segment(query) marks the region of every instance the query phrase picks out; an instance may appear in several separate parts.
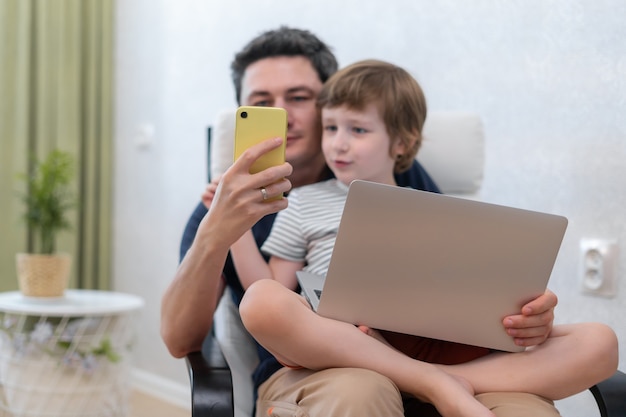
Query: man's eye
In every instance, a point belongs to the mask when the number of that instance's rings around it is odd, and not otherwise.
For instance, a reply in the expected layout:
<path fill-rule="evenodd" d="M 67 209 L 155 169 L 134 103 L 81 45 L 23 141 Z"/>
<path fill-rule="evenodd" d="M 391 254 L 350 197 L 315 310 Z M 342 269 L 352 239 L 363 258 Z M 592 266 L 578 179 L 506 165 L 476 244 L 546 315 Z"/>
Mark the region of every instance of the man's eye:
<path fill-rule="evenodd" d="M 307 101 L 311 99 L 311 97 L 307 96 L 293 96 L 288 100 L 295 102 L 302 102 Z"/>
<path fill-rule="evenodd" d="M 253 102 L 252 105 L 254 106 L 265 107 L 269 107 L 271 106 L 271 102 L 268 100 L 264 100 L 262 101 Z"/>

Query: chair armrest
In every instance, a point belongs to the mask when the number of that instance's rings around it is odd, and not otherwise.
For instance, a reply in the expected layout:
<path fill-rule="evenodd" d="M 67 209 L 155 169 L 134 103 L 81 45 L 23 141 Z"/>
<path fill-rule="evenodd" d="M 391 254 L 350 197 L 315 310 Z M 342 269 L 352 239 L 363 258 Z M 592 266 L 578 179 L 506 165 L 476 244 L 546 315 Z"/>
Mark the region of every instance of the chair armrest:
<path fill-rule="evenodd" d="M 601 417 L 626 417 L 626 374 L 618 370 L 613 376 L 605 380 L 590 388 L 591 391 L 599 407 Z"/>
<path fill-rule="evenodd" d="M 190 353 L 185 357 L 190 380 L 192 401 L 192 417 L 234 417 L 234 409 L 231 372 L 213 335 L 209 335 L 205 340 L 201 351 Z"/>

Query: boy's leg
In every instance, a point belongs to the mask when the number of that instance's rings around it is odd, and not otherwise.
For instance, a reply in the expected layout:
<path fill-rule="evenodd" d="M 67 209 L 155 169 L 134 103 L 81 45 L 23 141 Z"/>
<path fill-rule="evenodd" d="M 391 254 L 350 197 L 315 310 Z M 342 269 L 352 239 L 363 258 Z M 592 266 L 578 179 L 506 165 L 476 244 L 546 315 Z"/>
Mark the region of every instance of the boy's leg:
<path fill-rule="evenodd" d="M 579 393 L 612 375 L 617 367 L 618 357 L 617 339 L 614 332 L 607 326 L 597 323 L 580 323 L 576 324 L 554 326 L 550 336 L 544 343 L 519 353 L 495 353 L 463 364 L 448 366 L 441 366 L 443 370 L 466 379 L 473 387 L 476 393 L 493 392 L 530 392 L 554 400 L 558 400 Z"/>
<path fill-rule="evenodd" d="M 319 371 L 313 371 L 304 369 L 298 370 L 282 368 L 260 386 L 257 404 L 257 417 L 295 417 L 303 416 L 312 417 L 328 417 L 337 416 L 346 417 L 379 416 L 404 417 L 401 395 L 391 380 L 372 371 L 355 368 L 335 368 Z"/>
<path fill-rule="evenodd" d="M 250 333 L 281 362 L 290 366 L 300 365 L 309 369 L 322 370 L 333 368 L 362 368 L 374 371 L 387 377 L 402 391 L 434 404 L 440 412 L 449 417 L 494 417 L 492 413 L 474 398 L 472 389 L 463 379 L 443 372 L 434 365 L 414 360 L 362 332 L 351 324 L 325 318 L 315 314 L 301 297 L 278 282 L 266 279 L 255 282 L 246 292 L 240 306 L 242 321 Z"/>

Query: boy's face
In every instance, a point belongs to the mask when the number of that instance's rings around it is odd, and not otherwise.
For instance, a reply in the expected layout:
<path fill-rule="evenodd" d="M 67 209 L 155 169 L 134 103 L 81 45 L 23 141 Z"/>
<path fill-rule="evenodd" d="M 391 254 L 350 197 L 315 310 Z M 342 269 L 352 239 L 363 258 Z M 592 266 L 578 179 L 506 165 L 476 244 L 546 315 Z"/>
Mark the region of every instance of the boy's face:
<path fill-rule="evenodd" d="M 319 113 L 316 107 L 316 98 L 323 85 L 308 58 L 300 56 L 280 56 L 261 59 L 248 66 L 242 79 L 241 102 L 245 105 L 281 107 L 286 109 L 288 114 L 288 125 L 286 155 L 286 160 L 291 163 L 295 170 L 306 167 L 310 168 L 311 164 L 323 165 L 321 149 Z"/>
<path fill-rule="evenodd" d="M 344 106 L 322 109 L 322 147 L 326 162 L 339 181 L 347 185 L 354 180 L 359 179 L 388 184 L 395 185 L 393 173 L 395 162 L 394 156 L 403 152 L 402 146 L 396 140 L 390 152 L 390 138 L 377 106 L 373 103 L 358 111 Z"/>

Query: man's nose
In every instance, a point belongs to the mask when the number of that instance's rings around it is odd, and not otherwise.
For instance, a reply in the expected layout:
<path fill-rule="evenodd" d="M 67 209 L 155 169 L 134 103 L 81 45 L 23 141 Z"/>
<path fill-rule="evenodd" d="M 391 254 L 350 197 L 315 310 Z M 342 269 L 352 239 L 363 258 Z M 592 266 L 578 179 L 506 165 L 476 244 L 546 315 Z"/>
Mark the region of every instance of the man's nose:
<path fill-rule="evenodd" d="M 288 109 L 288 101 L 281 97 L 277 98 L 276 98 L 274 102 L 274 106 L 277 107 L 281 108 Z"/>
<path fill-rule="evenodd" d="M 286 110 L 287 112 L 287 116 L 288 128 L 292 126 L 293 124 L 293 113 L 290 109 L 289 103 L 285 99 L 281 98 L 279 98 L 275 100 L 274 105 L 276 107 L 282 108 Z"/>

